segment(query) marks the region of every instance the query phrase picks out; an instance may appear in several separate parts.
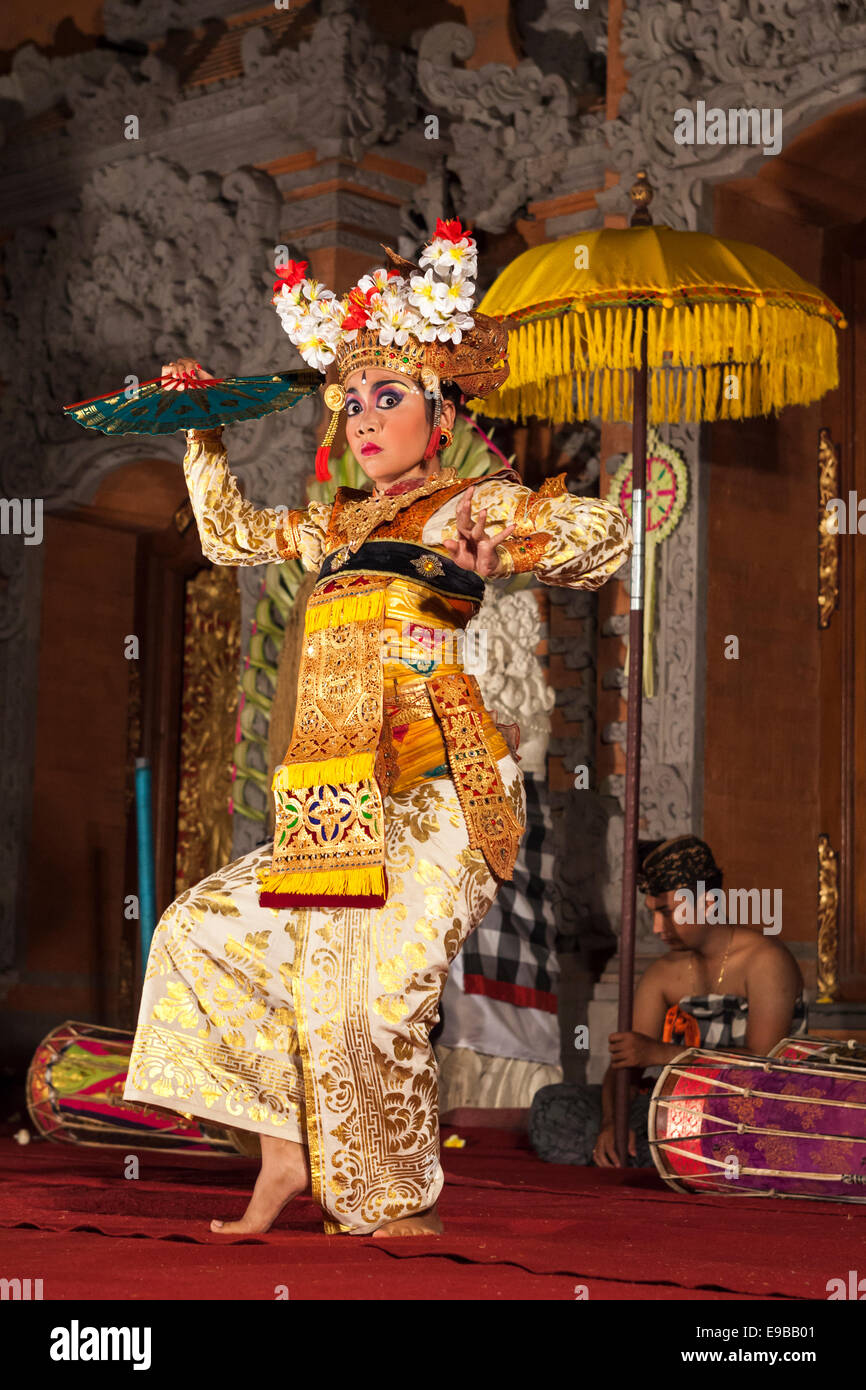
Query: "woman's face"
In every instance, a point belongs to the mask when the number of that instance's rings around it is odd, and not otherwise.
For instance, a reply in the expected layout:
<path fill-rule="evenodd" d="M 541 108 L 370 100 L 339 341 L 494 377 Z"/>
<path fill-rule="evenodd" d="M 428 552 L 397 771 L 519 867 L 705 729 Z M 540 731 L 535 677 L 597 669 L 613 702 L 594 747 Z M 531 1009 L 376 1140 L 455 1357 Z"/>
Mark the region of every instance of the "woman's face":
<path fill-rule="evenodd" d="M 418 468 L 423 458 L 431 430 L 423 388 L 409 377 L 386 368 L 368 367 L 351 373 L 345 383 L 346 396 L 347 438 L 350 449 L 366 474 L 382 487 L 387 487 Z M 455 411 L 453 403 L 445 401 L 442 408 L 441 427 L 452 427 Z"/>

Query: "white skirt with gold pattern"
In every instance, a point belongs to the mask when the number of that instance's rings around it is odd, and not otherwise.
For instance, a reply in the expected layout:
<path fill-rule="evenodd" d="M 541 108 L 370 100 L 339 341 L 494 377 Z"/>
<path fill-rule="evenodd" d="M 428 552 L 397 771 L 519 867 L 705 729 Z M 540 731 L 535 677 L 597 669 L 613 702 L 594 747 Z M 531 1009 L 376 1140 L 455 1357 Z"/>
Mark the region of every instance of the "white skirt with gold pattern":
<path fill-rule="evenodd" d="M 326 1233 L 368 1234 L 387 1221 L 426 1210 L 436 1202 L 445 1181 L 439 1157 L 437 1065 L 430 1039 L 450 963 L 496 897 L 497 884 L 480 849 L 473 849 L 452 779 L 442 776 L 384 798 L 388 902 L 380 909 L 260 908 L 256 871 L 272 854 L 266 843 L 187 890 L 162 915 L 152 943 L 124 1097 L 226 1125 L 301 1142 L 308 1148 L 313 1198 L 324 1208 Z M 512 808 L 522 825 L 526 821 L 522 774 L 508 754 L 497 762 Z"/>

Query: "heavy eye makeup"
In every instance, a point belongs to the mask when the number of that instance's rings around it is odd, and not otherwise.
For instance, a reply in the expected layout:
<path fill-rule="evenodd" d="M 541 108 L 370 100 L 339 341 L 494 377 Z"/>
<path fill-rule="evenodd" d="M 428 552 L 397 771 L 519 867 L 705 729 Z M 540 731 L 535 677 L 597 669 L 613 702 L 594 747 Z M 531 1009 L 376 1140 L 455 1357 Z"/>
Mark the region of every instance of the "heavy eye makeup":
<path fill-rule="evenodd" d="M 395 387 L 387 386 L 376 392 L 375 399 L 376 408 L 393 409 L 401 403 L 407 393 Z M 362 405 L 358 397 L 349 395 L 346 405 L 346 415 L 350 417 L 359 413 Z"/>

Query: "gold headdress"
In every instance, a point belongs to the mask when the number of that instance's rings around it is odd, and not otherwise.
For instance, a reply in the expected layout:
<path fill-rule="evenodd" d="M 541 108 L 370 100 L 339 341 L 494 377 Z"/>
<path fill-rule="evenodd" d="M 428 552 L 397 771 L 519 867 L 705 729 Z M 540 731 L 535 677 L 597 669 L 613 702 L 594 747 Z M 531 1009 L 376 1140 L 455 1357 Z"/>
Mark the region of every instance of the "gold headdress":
<path fill-rule="evenodd" d="M 430 458 L 440 447 L 441 382 L 453 380 L 466 396 L 483 397 L 504 383 L 508 375 L 506 325 L 483 314 L 471 314 L 477 258 L 476 242 L 457 220 L 439 221 L 434 238 L 425 247 L 418 266 L 382 246 L 392 265 L 365 276 L 341 299 L 306 276 L 307 262 L 292 262 L 278 269 L 273 300 L 283 327 L 307 363 L 323 373 L 335 362 L 338 380 L 327 387 L 323 397 L 332 414 L 316 459 L 316 476 L 323 482 L 330 478 L 326 462 L 345 400 L 344 383 L 351 373 L 365 366 L 387 367 L 421 382 L 434 399 L 434 421 L 424 458 Z"/>

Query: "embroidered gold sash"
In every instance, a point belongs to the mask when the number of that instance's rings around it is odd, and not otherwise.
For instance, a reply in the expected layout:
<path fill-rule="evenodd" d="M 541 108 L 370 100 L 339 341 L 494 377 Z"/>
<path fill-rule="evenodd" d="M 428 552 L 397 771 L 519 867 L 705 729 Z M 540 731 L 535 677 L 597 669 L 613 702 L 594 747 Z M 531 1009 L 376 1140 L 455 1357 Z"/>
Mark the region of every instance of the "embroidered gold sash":
<path fill-rule="evenodd" d="M 382 797 L 374 769 L 382 724 L 382 667 L 380 643 L 388 576 L 348 575 L 334 578 L 311 596 L 306 613 L 294 732 L 283 764 L 276 769 L 272 785 L 275 798 L 275 837 L 271 869 L 259 871 L 260 906 L 383 906 L 387 898 Z"/>
<path fill-rule="evenodd" d="M 497 764 L 486 744 L 483 731 L 484 704 L 475 677 L 460 672 L 430 677 L 427 684 L 431 700 L 442 729 L 450 769 L 468 828 L 470 845 L 480 847 L 492 871 L 502 880 L 510 880 L 525 827 L 516 818 L 511 809 Z"/>

